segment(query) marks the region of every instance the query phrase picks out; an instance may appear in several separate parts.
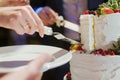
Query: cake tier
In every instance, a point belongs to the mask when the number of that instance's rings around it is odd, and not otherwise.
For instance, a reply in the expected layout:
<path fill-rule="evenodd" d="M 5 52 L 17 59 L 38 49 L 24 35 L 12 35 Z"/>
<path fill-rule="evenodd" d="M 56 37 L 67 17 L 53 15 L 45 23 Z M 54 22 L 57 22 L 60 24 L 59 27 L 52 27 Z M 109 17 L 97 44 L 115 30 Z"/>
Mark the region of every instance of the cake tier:
<path fill-rule="evenodd" d="M 90 51 L 94 49 L 100 49 L 98 48 L 106 49 L 110 48 L 112 44 L 113 43 L 118 40 L 118 39 L 120 36 L 120 13 L 115 13 L 113 14 L 101 15 L 98 17 L 99 16 L 89 15 L 82 15 L 80 18 L 80 22 L 81 20 L 80 24 L 81 24 L 80 28 L 81 38 L 81 43 L 85 45 L 83 47 L 88 51 Z"/>
<path fill-rule="evenodd" d="M 75 52 L 77 53 L 73 53 L 73 56 L 71 61 L 70 62 L 70 69 L 72 77 L 72 80 L 119 80 L 120 78 L 120 56 L 103 56 L 99 55 L 87 54 L 80 54 L 80 52 Z"/>

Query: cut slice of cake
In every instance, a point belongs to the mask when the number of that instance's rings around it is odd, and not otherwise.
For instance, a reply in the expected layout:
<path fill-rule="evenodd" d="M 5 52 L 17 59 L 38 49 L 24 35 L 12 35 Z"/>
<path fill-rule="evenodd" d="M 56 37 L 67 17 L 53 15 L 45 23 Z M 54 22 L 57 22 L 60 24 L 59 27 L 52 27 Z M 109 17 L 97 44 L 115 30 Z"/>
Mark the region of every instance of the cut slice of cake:
<path fill-rule="evenodd" d="M 80 35 L 81 39 L 81 43 L 83 44 L 83 48 L 87 50 L 88 51 L 94 50 L 95 48 L 95 40 L 94 36 L 95 38 L 94 27 L 94 22 L 93 18 L 94 20 L 94 15 L 82 15 L 80 18 L 80 29 L 81 37 Z"/>

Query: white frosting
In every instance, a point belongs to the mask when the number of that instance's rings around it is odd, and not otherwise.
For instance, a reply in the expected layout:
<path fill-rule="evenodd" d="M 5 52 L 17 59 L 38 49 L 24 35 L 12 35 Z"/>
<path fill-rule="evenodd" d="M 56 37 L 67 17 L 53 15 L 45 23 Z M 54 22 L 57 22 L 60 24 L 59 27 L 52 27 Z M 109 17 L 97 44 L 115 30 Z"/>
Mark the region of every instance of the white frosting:
<path fill-rule="evenodd" d="M 77 53 L 73 53 L 73 57 L 71 61 L 70 62 L 70 67 L 72 80 L 119 80 L 120 78 L 119 73 L 120 75 L 120 56 L 103 56 L 97 55 L 99 56 L 90 54 L 89 55 L 87 54 L 82 54 L 75 52 Z"/>
<path fill-rule="evenodd" d="M 82 43 L 85 45 L 82 47 L 89 51 L 93 50 L 94 48 L 94 38 L 93 25 L 93 15 L 82 15 L 80 18 L 80 27 L 81 25 L 80 29 L 81 37 L 80 35 L 81 39 L 81 43 Z"/>
<path fill-rule="evenodd" d="M 117 41 L 120 36 L 120 21 L 119 23 L 120 19 L 120 13 L 114 13 L 116 14 L 102 15 L 99 17 L 95 16 L 94 20 L 95 18 L 95 29 L 96 43 L 96 48 L 101 48 L 106 49 L 110 48 L 112 43 L 116 41 Z"/>

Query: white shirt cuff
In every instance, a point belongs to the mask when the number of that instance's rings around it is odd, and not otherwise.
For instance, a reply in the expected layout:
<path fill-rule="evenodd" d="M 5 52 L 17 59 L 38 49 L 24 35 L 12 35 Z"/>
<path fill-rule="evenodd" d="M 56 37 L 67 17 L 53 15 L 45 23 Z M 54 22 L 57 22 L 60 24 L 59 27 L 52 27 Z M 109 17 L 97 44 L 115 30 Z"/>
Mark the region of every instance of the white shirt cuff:
<path fill-rule="evenodd" d="M 40 7 L 36 9 L 35 12 L 38 14 L 43 8 L 44 7 Z"/>

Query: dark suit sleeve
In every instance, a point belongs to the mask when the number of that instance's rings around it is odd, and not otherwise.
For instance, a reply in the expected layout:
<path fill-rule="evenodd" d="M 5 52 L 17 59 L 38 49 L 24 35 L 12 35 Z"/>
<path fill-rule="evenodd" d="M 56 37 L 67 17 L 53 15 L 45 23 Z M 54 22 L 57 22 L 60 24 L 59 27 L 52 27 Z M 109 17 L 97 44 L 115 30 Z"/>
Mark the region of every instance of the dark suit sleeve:
<path fill-rule="evenodd" d="M 109 0 L 104 0 L 104 2 L 107 2 Z"/>
<path fill-rule="evenodd" d="M 63 12 L 63 1 L 61 0 L 30 0 L 30 5 L 34 8 L 41 7 L 48 6 L 58 13 L 59 15 L 63 15 L 64 17 Z"/>
<path fill-rule="evenodd" d="M 88 0 L 88 9 L 91 10 L 96 10 L 99 6 L 101 4 L 108 1 L 109 0 Z"/>
<path fill-rule="evenodd" d="M 40 7 L 45 6 L 46 0 L 30 0 L 30 5 L 33 7 L 39 7 L 42 6 Z"/>

